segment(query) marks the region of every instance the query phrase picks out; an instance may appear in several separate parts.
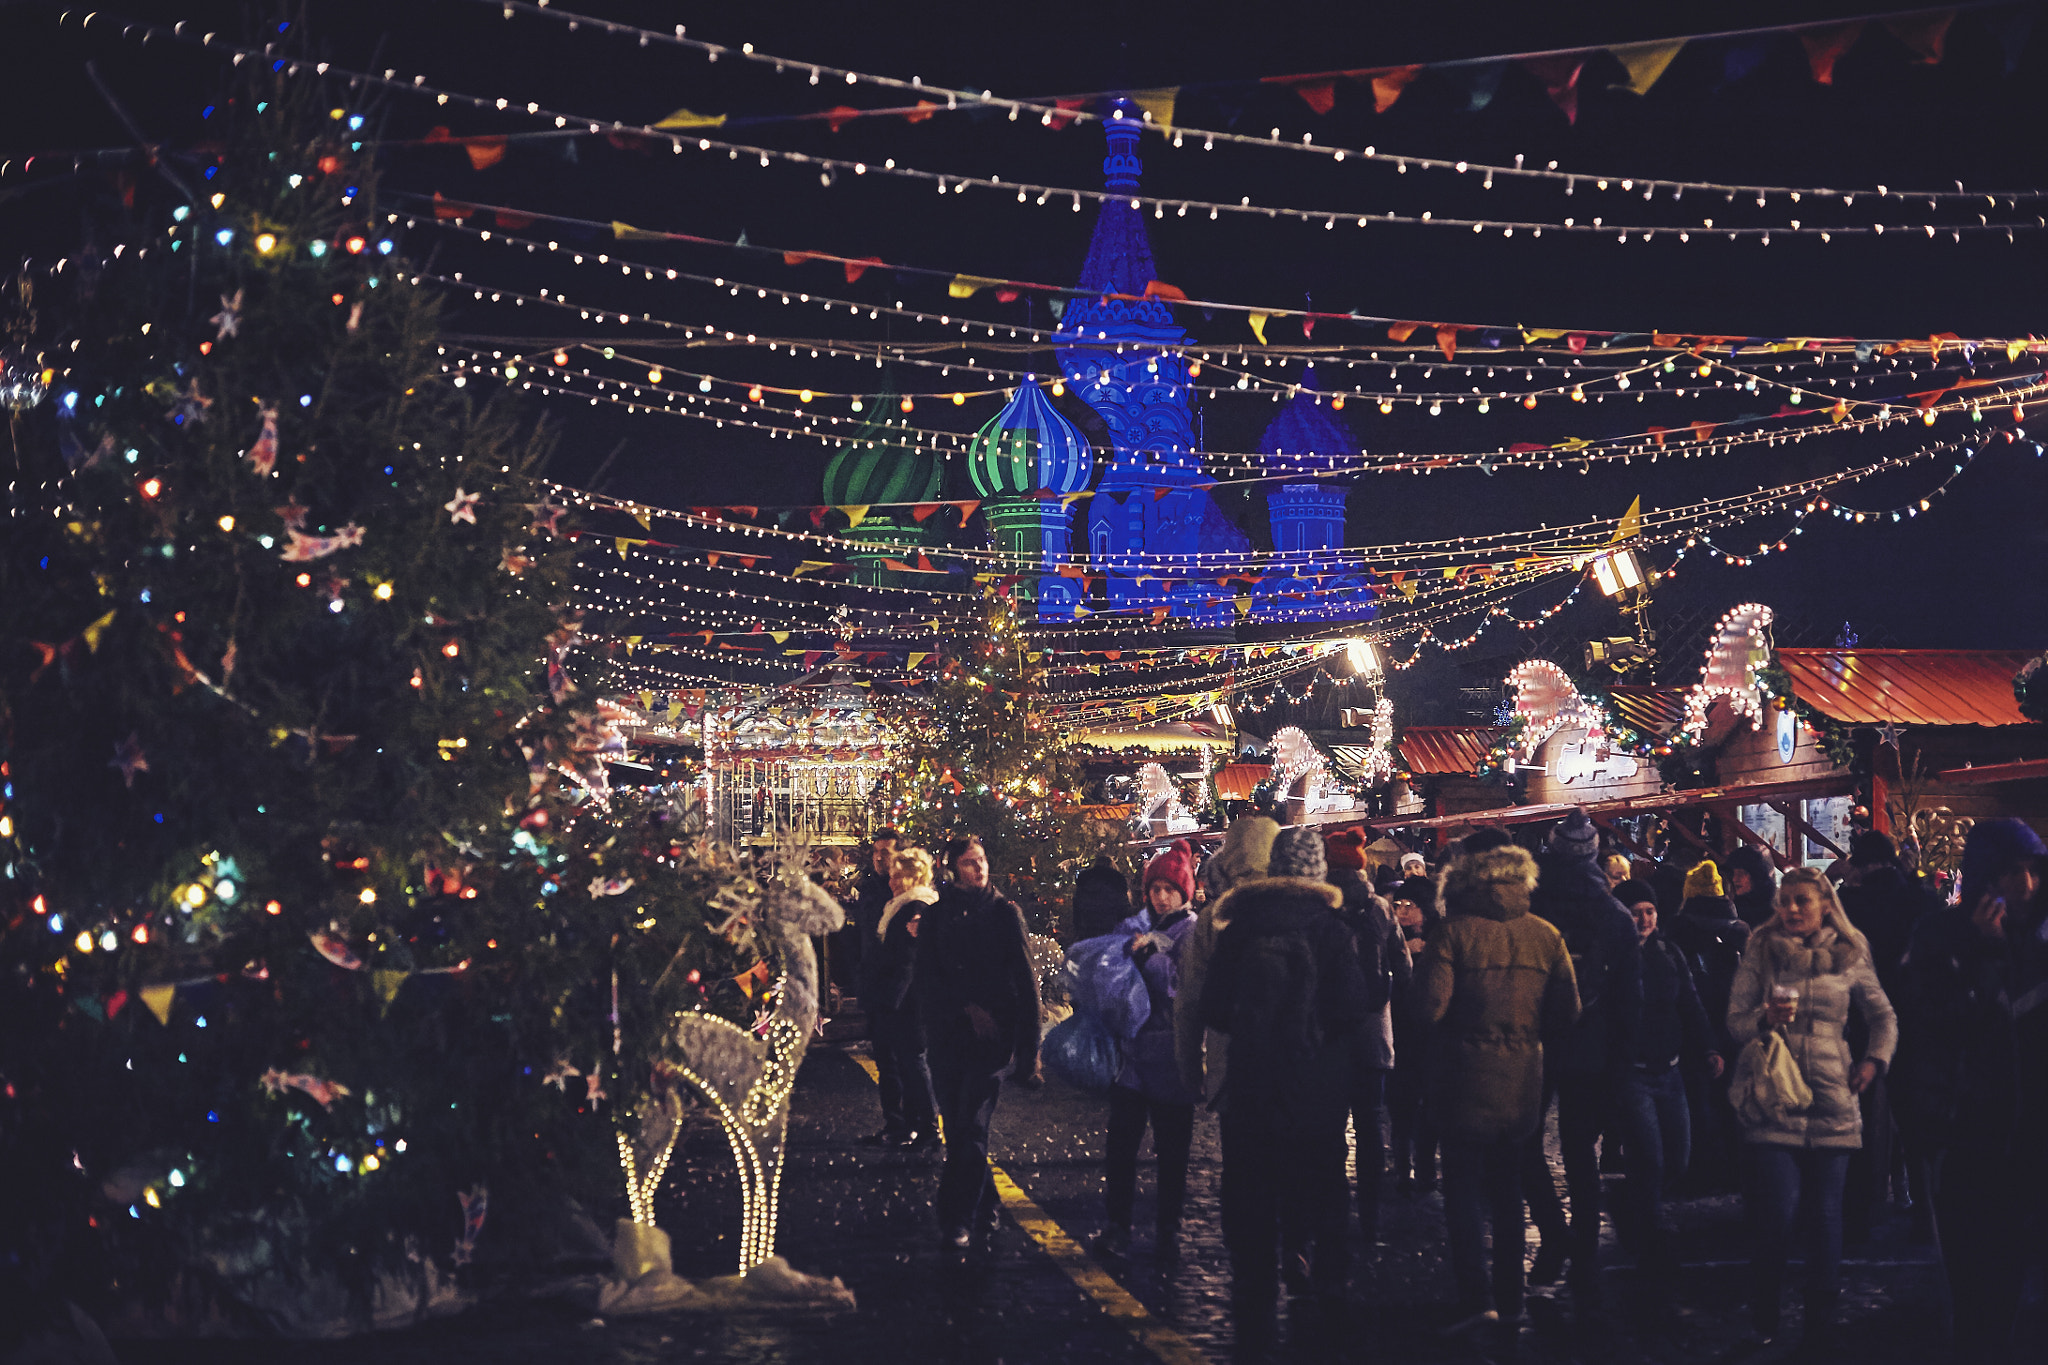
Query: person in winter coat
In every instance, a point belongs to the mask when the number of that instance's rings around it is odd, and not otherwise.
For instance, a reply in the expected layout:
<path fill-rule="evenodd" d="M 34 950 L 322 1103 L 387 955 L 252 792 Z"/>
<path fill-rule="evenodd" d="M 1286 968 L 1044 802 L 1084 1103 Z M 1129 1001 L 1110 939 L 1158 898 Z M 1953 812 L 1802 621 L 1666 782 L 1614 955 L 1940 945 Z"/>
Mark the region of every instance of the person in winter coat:
<path fill-rule="evenodd" d="M 1424 1103 L 1428 1074 L 1428 1024 L 1411 971 L 1407 986 L 1395 988 L 1391 1009 L 1395 1063 L 1387 1086 L 1393 1169 L 1397 1185 L 1404 1193 L 1435 1188 L 1437 1140 Z M 1440 920 L 1435 882 L 1426 877 L 1411 877 L 1395 885 L 1390 898 L 1394 920 L 1411 967 L 1422 951 L 1429 934 Z"/>
<path fill-rule="evenodd" d="M 1757 846 L 1744 842 L 1725 857 L 1727 894 L 1734 904 L 1739 917 L 1754 928 L 1772 920 L 1775 914 L 1777 873 L 1769 857 Z"/>
<path fill-rule="evenodd" d="M 1279 1261 L 1283 1245 L 1289 1250 L 1289 1279 L 1304 1280 L 1326 1301 L 1343 1293 L 1348 1275 L 1343 1132 L 1349 1104 L 1354 1041 L 1373 1013 L 1351 935 L 1335 914 L 1342 895 L 1327 882 L 1322 838 L 1309 826 L 1286 830 L 1273 844 L 1268 876 L 1241 881 L 1217 903 L 1222 923 L 1202 996 L 1203 1023 L 1228 1037 L 1226 1079 L 1220 1095 L 1223 1231 L 1232 1266 L 1233 1312 L 1240 1350 L 1248 1355 L 1267 1350 L 1275 1340 Z"/>
<path fill-rule="evenodd" d="M 1417 965 L 1416 989 L 1423 1016 L 1431 1023 L 1428 1107 L 1443 1145 L 1445 1211 L 1461 1328 L 1520 1319 L 1523 1293 L 1524 1220 L 1520 1173 L 1523 1149 L 1541 1132 L 1545 1107 L 1544 1076 L 1548 1056 L 1564 1046 L 1580 1011 L 1571 958 L 1558 930 L 1529 912 L 1538 877 L 1536 862 L 1527 851 L 1509 845 L 1461 855 L 1445 870 L 1441 898 L 1449 915 L 1431 933 Z M 1490 1306 L 1484 1253 L 1485 1226 L 1489 1208 L 1494 1232 Z"/>
<path fill-rule="evenodd" d="M 1966 836 L 1957 903 L 1917 920 L 1902 973 L 1902 1046 L 1894 1095 L 1909 1142 L 1929 1159 L 1935 1226 L 1951 1293 L 1955 1360 L 2048 1359 L 2048 1341 L 2014 1341 L 2025 1266 L 2024 1245 L 2048 1217 L 2042 1155 L 2048 1152 L 2048 953 L 2043 943 L 2042 863 L 2048 852 L 2037 833 L 2016 819 L 1979 820 Z"/>
<path fill-rule="evenodd" d="M 864 935 L 858 993 L 866 1014 L 884 1118 L 883 1130 L 866 1141 L 873 1145 L 928 1147 L 937 1142 L 937 1123 L 924 1033 L 915 1002 L 910 997 L 917 952 L 917 923 L 924 908 L 937 901 L 931 855 L 922 849 L 906 848 L 892 855 L 890 883 L 893 893 Z"/>
<path fill-rule="evenodd" d="M 1276 820 L 1260 815 L 1243 815 L 1231 824 L 1219 849 L 1202 871 L 1210 895 L 1199 911 L 1196 925 L 1182 949 L 1179 965 L 1180 985 L 1175 1016 L 1175 1059 L 1186 1085 L 1213 1105 L 1223 1084 L 1228 1054 L 1220 1038 L 1209 1039 L 1200 1002 L 1216 940 L 1228 922 L 1228 911 L 1221 907 L 1227 892 L 1241 882 L 1266 876 L 1274 844 L 1282 829 Z"/>
<path fill-rule="evenodd" d="M 1107 1225 L 1096 1246 L 1107 1255 L 1120 1256 L 1128 1252 L 1135 1199 L 1138 1151 L 1149 1122 L 1158 1169 L 1155 1249 L 1162 1262 L 1177 1259 L 1198 1091 L 1183 1082 L 1174 1055 L 1178 959 L 1196 920 L 1190 905 L 1194 888 L 1194 851 L 1182 840 L 1147 864 L 1143 879 L 1145 909 L 1116 926 L 1115 933 L 1129 937 L 1125 950 L 1144 980 L 1150 1007 L 1146 1021 L 1126 1046 L 1124 1066 L 1111 1090 L 1107 1140 Z"/>
<path fill-rule="evenodd" d="M 1778 1333 L 1787 1249 L 1803 1187 L 1810 1205 L 1805 1328 L 1808 1345 L 1825 1351 L 1834 1341 L 1842 1242 L 1841 1197 L 1850 1153 L 1862 1144 L 1858 1095 L 1883 1073 L 1897 1047 L 1897 1023 L 1872 966 L 1867 942 L 1844 915 L 1829 880 L 1812 869 L 1793 869 L 1779 888 L 1777 917 L 1755 933 L 1734 982 L 1728 1016 L 1729 1032 L 1742 1046 L 1772 1030 L 1780 1033 L 1813 1098 L 1804 1108 L 1741 1115 L 1747 1172 L 1743 1202 L 1753 1241 L 1751 1308 L 1756 1335 L 1767 1340 Z M 1846 1033 L 1852 1011 L 1868 1028 L 1869 1044 L 1862 1059 L 1853 1059 Z"/>
<path fill-rule="evenodd" d="M 1598 831 L 1582 810 L 1575 810 L 1554 830 L 1540 865 L 1540 879 L 1530 910 L 1557 928 L 1570 950 L 1581 1009 L 1569 1039 L 1552 1057 L 1547 1079 L 1557 1095 L 1558 1133 L 1570 1203 L 1568 1231 L 1539 1135 L 1524 1151 L 1524 1175 L 1532 1217 L 1543 1236 L 1531 1277 L 1535 1283 L 1551 1283 L 1568 1257 L 1574 1308 L 1585 1315 L 1602 1307 L 1597 1265 L 1601 1188 L 1597 1142 L 1615 1112 L 1634 1060 L 1634 1042 L 1642 1008 L 1641 948 L 1633 920 L 1614 897 L 1606 876 L 1597 865 Z"/>
<path fill-rule="evenodd" d="M 1387 1081 L 1397 1061 L 1392 1015 L 1392 1000 L 1410 991 L 1413 964 L 1388 903 L 1373 893 L 1363 874 L 1364 834 L 1355 830 L 1332 835 L 1324 841 L 1328 878 L 1344 898 L 1338 916 L 1351 932 L 1373 1011 L 1355 1046 L 1350 1119 L 1354 1133 L 1356 1193 L 1361 1227 L 1368 1246 L 1378 1241 L 1380 1195 L 1385 1169 L 1384 1111 Z"/>
<path fill-rule="evenodd" d="M 1073 901 L 1073 923 L 1075 940 L 1093 938 L 1110 933 L 1133 913 L 1128 880 L 1108 855 L 1099 855 L 1077 875 Z"/>
<path fill-rule="evenodd" d="M 1020 908 L 990 888 L 988 858 L 977 837 L 950 841 L 946 856 L 952 879 L 921 917 L 914 987 L 929 1046 L 930 1065 L 947 1152 L 935 1206 L 946 1247 L 967 1250 L 974 1231 L 992 1232 L 1000 1210 L 987 1157 L 989 1127 L 1005 1073 L 1029 1090 L 1043 1084 L 1040 1066 L 1040 998 Z"/>
<path fill-rule="evenodd" d="M 1683 1073 L 1688 1067 L 1718 1078 L 1725 1068 L 1684 956 L 1659 930 L 1659 909 L 1654 890 L 1645 882 L 1630 880 L 1615 886 L 1614 895 L 1633 916 L 1643 949 L 1643 1011 L 1634 1043 L 1632 1066 L 1620 1098 L 1616 1125 L 1626 1153 L 1627 1186 L 1624 1216 L 1616 1220 L 1645 1274 L 1656 1307 L 1667 1297 L 1678 1265 L 1661 1208 L 1666 1181 L 1682 1175 L 1689 1162 L 1691 1131 Z"/>
<path fill-rule="evenodd" d="M 1717 866 L 1704 859 L 1683 875 L 1683 902 L 1662 933 L 1685 955 L 1719 1052 L 1725 1059 L 1735 1056 L 1735 1045 L 1726 1028 L 1727 1008 L 1734 977 L 1752 933 L 1723 891 Z M 1729 1071 L 1717 1079 L 1695 1069 L 1684 1073 L 1693 1127 L 1692 1166 L 1697 1185 L 1722 1190 L 1737 1189 L 1740 1177 L 1740 1144 L 1728 1095 Z"/>
<path fill-rule="evenodd" d="M 886 1006 L 880 1021 L 869 998 L 869 967 L 865 947 L 877 941 L 876 929 L 884 909 L 896 893 L 892 889 L 893 859 L 901 837 L 894 828 L 877 830 L 871 840 L 869 868 L 862 873 L 853 905 L 849 909 L 846 928 L 835 935 L 828 949 L 836 975 L 845 970 L 845 980 L 856 993 L 869 1024 L 869 1037 L 882 1083 L 883 1129 L 862 1139 L 864 1145 L 897 1145 L 912 1126 L 903 1109 L 903 1086 L 900 1072 L 890 1073 L 882 1060 L 886 1050 L 894 1064 L 894 1039 L 890 1035 L 892 1009 Z M 915 1023 L 914 1009 L 909 1018 Z"/>

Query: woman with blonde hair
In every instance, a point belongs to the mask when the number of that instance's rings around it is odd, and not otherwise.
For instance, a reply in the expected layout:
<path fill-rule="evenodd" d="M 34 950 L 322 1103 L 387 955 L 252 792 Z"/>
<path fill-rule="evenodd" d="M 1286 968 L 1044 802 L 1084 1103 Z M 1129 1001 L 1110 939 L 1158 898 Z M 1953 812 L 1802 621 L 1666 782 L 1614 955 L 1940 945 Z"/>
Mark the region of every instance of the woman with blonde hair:
<path fill-rule="evenodd" d="M 1894 1011 L 1878 982 L 1867 942 L 1849 921 L 1825 876 L 1809 868 L 1788 871 L 1777 893 L 1774 916 L 1755 931 L 1733 981 L 1726 1023 L 1738 1047 L 1776 1031 L 1812 1095 L 1809 1104 L 1748 1105 L 1740 1117 L 1745 1148 L 1745 1207 L 1753 1240 L 1751 1306 L 1756 1334 L 1767 1340 L 1778 1332 L 1786 1251 L 1803 1188 L 1812 1210 L 1804 1332 L 1808 1346 L 1824 1350 L 1833 1342 L 1840 1287 L 1843 1188 L 1850 1154 L 1863 1144 L 1858 1097 L 1888 1066 L 1898 1040 Z M 1870 1039 L 1861 1060 L 1852 1057 L 1846 1027 L 1852 1010 L 1862 1018 Z"/>
<path fill-rule="evenodd" d="M 883 1146 L 929 1147 L 937 1144 L 937 1122 L 924 1033 L 915 1001 L 909 999 L 917 953 L 917 928 L 922 911 L 937 900 L 932 855 L 920 848 L 898 848 L 890 858 L 890 897 L 878 916 L 871 941 L 862 945 L 859 997 L 867 1015 L 886 1126 L 874 1141 Z M 901 1116 L 895 1127 L 887 1122 L 893 1116 Z"/>

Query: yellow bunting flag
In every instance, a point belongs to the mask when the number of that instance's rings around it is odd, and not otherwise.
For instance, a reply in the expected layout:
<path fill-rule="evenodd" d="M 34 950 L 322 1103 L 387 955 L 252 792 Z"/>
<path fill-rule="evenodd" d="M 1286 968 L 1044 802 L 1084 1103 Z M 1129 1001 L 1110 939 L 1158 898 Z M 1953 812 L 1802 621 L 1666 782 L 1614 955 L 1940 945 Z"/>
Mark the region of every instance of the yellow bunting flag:
<path fill-rule="evenodd" d="M 963 299 L 971 297 L 980 290 L 1005 283 L 999 279 L 973 276 L 962 274 L 954 276 L 948 285 L 949 298 Z"/>
<path fill-rule="evenodd" d="M 1621 63 L 1629 79 L 1621 87 L 1639 95 L 1647 95 L 1686 43 L 1682 40 L 1650 42 L 1617 46 L 1607 50 Z"/>
<path fill-rule="evenodd" d="M 802 561 L 792 572 L 793 577 L 801 576 L 806 573 L 826 570 L 835 567 L 834 562 L 824 561 Z"/>
<path fill-rule="evenodd" d="M 143 1003 L 162 1025 L 168 1025 L 169 1017 L 175 997 L 176 987 L 173 985 L 143 986 L 138 993 Z"/>
<path fill-rule="evenodd" d="M 667 240 L 670 235 L 664 232 L 640 229 L 623 222 L 614 220 L 611 225 L 616 240 L 659 241 Z"/>
<path fill-rule="evenodd" d="M 645 540 L 622 537 L 615 537 L 615 548 L 622 559 L 628 558 L 630 547 L 647 544 Z"/>
<path fill-rule="evenodd" d="M 1139 107 L 1150 123 L 1161 128 L 1166 128 L 1172 125 L 1179 87 L 1169 87 L 1129 92 L 1128 98 Z"/>
<path fill-rule="evenodd" d="M 912 652 L 907 657 L 907 668 L 915 670 L 925 659 L 930 657 L 930 652 Z"/>
<path fill-rule="evenodd" d="M 1618 544 L 1637 537 L 1641 534 L 1641 519 L 1640 494 L 1633 501 L 1619 523 L 1610 543 Z"/>
<path fill-rule="evenodd" d="M 111 610 L 85 627 L 81 634 L 91 652 L 96 652 L 102 635 L 110 627 L 116 616 L 116 610 Z"/>
<path fill-rule="evenodd" d="M 1249 615 L 1253 601 L 1249 595 L 1238 595 L 1233 598 L 1237 618 L 1242 619 Z"/>
<path fill-rule="evenodd" d="M 1263 313 L 1255 312 L 1248 315 L 1248 322 L 1258 341 L 1262 345 L 1266 344 L 1265 327 L 1270 315 Z"/>
<path fill-rule="evenodd" d="M 789 639 L 791 632 L 787 631 L 772 631 L 768 632 L 773 640 L 778 644 L 784 644 Z"/>
<path fill-rule="evenodd" d="M 635 520 L 639 522 L 643 528 L 651 531 L 651 515 L 646 509 L 634 508 L 631 513 Z"/>
<path fill-rule="evenodd" d="M 715 128 L 723 126 L 727 119 L 727 114 L 710 115 L 698 114 L 683 107 L 651 126 L 658 129 L 671 130 L 699 128 Z"/>
<path fill-rule="evenodd" d="M 666 711 L 666 719 L 672 723 L 680 717 L 683 710 L 683 705 L 681 701 L 672 700 L 668 704 Z"/>
<path fill-rule="evenodd" d="M 409 973 L 403 970 L 380 970 L 372 970 L 371 977 L 372 985 L 380 1002 L 380 1015 L 387 1014 Z"/>
<path fill-rule="evenodd" d="M 871 505 L 843 505 L 838 508 L 847 516 L 849 528 L 859 527 L 864 521 L 870 510 Z"/>
<path fill-rule="evenodd" d="M 637 693 L 642 709 L 651 712 L 654 705 L 654 693 L 650 690 L 643 689 Z"/>

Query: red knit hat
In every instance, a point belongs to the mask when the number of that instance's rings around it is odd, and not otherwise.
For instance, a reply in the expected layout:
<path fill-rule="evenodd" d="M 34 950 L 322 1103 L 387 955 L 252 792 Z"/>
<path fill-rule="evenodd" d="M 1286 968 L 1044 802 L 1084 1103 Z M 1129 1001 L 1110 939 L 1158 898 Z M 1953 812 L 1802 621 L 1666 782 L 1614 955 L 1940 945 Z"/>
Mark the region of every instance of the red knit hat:
<path fill-rule="evenodd" d="M 1150 886 L 1156 881 L 1164 881 L 1180 890 L 1184 902 L 1193 902 L 1195 854 L 1187 840 L 1179 840 L 1167 850 L 1157 856 L 1146 866 L 1143 877 L 1143 895 L 1149 900 Z"/>
<path fill-rule="evenodd" d="M 1328 836 L 1325 841 L 1326 864 L 1329 870 L 1355 869 L 1362 870 L 1365 865 L 1364 851 L 1366 840 L 1364 831 L 1357 829 L 1339 831 Z"/>

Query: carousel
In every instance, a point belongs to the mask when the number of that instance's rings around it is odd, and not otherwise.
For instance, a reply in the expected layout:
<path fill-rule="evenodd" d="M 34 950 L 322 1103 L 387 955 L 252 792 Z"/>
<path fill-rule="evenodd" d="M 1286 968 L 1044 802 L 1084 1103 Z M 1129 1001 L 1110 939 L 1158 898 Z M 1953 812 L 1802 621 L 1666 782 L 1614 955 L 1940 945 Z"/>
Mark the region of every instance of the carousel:
<path fill-rule="evenodd" d="M 874 819 L 873 792 L 891 767 L 895 737 L 879 722 L 862 687 L 830 684 L 781 688 L 705 709 L 702 736 L 712 837 L 736 847 L 761 847 L 792 836 L 815 848 L 851 847 L 865 842 Z"/>

